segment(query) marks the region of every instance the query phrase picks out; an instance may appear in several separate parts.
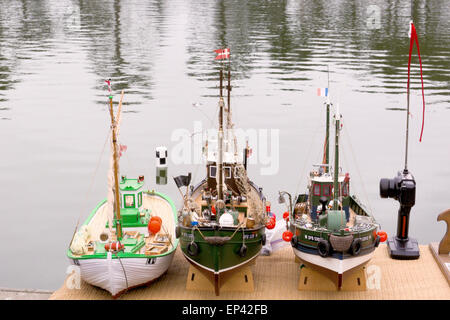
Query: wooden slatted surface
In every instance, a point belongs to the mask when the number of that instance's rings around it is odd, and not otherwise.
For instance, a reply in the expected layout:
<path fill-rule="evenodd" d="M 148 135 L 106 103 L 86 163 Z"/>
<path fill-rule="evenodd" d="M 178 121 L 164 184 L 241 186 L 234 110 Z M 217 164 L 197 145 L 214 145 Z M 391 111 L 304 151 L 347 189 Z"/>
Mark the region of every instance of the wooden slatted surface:
<path fill-rule="evenodd" d="M 368 264 L 368 287 L 373 288 L 366 291 L 353 291 L 338 292 L 328 291 L 301 291 L 297 290 L 300 271 L 299 264 L 295 263 L 291 247 L 287 246 L 269 256 L 258 257 L 256 264 L 252 266 L 254 281 L 254 292 L 222 292 L 218 299 L 344 299 L 450 299 L 450 288 L 446 280 L 431 254 L 427 245 L 420 245 L 421 255 L 420 260 L 394 260 L 389 258 L 386 245 L 381 245 L 376 251 L 373 258 Z M 161 278 L 147 287 L 132 290 L 118 299 L 217 299 L 209 291 L 186 291 L 186 278 L 188 274 L 189 265 L 178 248 L 174 260 L 167 273 Z M 105 291 L 82 282 L 81 289 L 67 289 L 64 285 L 52 295 L 50 299 L 111 299 L 110 295 Z M 377 289 L 377 279 L 379 279 L 379 289 Z"/>

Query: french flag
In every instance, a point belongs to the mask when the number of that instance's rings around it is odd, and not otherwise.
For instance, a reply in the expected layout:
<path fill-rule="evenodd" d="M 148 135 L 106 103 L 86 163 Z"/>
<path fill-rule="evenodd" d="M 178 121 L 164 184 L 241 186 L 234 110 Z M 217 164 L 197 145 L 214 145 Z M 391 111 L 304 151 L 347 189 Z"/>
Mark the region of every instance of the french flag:
<path fill-rule="evenodd" d="M 318 88 L 317 91 L 317 96 L 321 96 L 326 97 L 328 96 L 328 88 Z"/>

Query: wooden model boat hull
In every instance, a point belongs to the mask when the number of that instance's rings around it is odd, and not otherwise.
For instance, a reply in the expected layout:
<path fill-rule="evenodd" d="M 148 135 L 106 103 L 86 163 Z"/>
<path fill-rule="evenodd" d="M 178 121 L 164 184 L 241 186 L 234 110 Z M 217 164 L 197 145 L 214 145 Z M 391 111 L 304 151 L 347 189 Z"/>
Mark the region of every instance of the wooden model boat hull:
<path fill-rule="evenodd" d="M 211 228 L 200 228 L 201 234 L 197 229 L 192 232 L 192 228 L 181 227 L 180 247 L 184 255 L 190 263 L 208 272 L 219 274 L 242 266 L 254 259 L 258 256 L 265 240 L 265 227 L 261 227 L 257 229 L 245 229 L 245 231 L 240 230 L 235 233 L 235 229 L 229 228 L 223 228 L 215 230 Z M 234 234 L 230 240 L 223 244 L 211 244 L 202 237 L 230 237 Z M 194 243 L 197 248 L 195 251 L 189 248 Z M 247 249 L 242 249 L 244 245 Z"/>
<path fill-rule="evenodd" d="M 158 278 L 166 272 L 172 262 L 175 250 L 168 255 L 154 258 L 120 258 L 120 260 L 114 255 L 109 253 L 107 259 L 72 260 L 72 263 L 79 266 L 81 278 L 88 283 L 101 288 L 110 292 L 114 299 L 126 291 L 136 287 L 142 286 L 150 283 Z"/>

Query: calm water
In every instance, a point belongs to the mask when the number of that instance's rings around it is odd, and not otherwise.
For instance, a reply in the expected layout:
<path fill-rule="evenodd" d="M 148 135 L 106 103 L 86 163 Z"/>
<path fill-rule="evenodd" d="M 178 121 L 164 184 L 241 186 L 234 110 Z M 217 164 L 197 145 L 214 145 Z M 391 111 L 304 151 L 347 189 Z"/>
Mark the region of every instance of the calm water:
<path fill-rule="evenodd" d="M 104 79 L 112 78 L 116 101 L 121 88 L 126 91 L 121 141 L 129 147 L 121 162 L 121 172 L 130 176 L 144 174 L 150 187 L 154 186 L 154 147 L 165 144 L 170 150 L 178 143 L 170 138 L 177 128 L 194 132 L 195 121 L 201 121 L 204 129 L 215 119 L 218 63 L 214 61 L 214 49 L 230 46 L 232 54 L 234 120 L 240 128 L 256 130 L 279 130 L 279 152 L 273 148 L 280 165 L 275 175 L 260 175 L 260 169 L 267 166 L 261 162 L 250 166 L 250 177 L 263 187 L 279 217 L 285 209 L 276 202 L 278 189 L 296 193 L 304 190 L 310 165 L 319 162 L 324 136 L 323 98 L 316 97 L 316 88 L 327 86 L 327 65 L 330 71 L 330 86 L 334 103 L 339 101 L 344 120 L 342 152 L 342 168 L 351 173 L 354 191 L 371 209 L 384 230 L 393 235 L 396 229 L 398 204 L 394 200 L 379 198 L 379 178 L 391 178 L 403 167 L 407 64 L 409 43 L 407 36 L 411 11 L 418 31 L 422 57 L 427 107 L 423 142 L 419 143 L 422 112 L 417 55 L 412 59 L 411 138 L 409 167 L 417 180 L 417 199 L 411 215 L 410 234 L 424 244 L 441 239 L 446 226 L 436 221 L 437 215 L 449 207 L 450 111 L 449 101 L 450 65 L 450 15 L 447 1 L 415 1 L 411 10 L 410 1 L 370 1 L 380 9 L 380 28 L 368 28 L 368 1 L 343 0 L 285 1 L 25 1 L 0 0 L 0 113 L 1 239 L 0 287 L 57 289 L 62 283 L 68 263 L 65 253 L 78 218 L 85 219 L 96 203 L 106 196 L 107 147 L 101 156 L 109 126 Z M 183 174 L 197 166 L 186 164 L 175 165 L 172 160 L 169 169 L 171 175 Z M 178 192 L 172 181 L 159 189 L 179 203 Z M 196 181 L 203 175 L 199 168 Z"/>

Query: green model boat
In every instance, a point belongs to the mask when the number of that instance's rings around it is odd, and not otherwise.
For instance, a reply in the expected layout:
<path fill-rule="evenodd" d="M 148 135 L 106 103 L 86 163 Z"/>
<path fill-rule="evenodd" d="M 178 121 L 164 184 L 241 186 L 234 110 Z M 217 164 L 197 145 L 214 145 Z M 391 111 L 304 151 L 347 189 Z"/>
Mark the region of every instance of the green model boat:
<path fill-rule="evenodd" d="M 228 104 L 226 109 L 222 93 L 222 69 L 220 71 L 219 126 L 217 140 L 211 139 L 206 141 L 204 152 L 207 161 L 206 170 L 206 178 L 196 185 L 189 187 L 191 176 L 181 176 L 174 178 L 178 187 L 187 186 L 183 206 L 179 212 L 179 222 L 176 233 L 180 240 L 180 246 L 184 255 L 189 262 L 209 276 L 215 287 L 215 293 L 219 296 L 220 286 L 220 280 L 223 273 L 244 265 L 255 259 L 259 254 L 262 247 L 265 243 L 265 225 L 267 218 L 267 209 L 270 205 L 265 199 L 261 189 L 247 178 L 247 159 L 249 152 L 248 143 L 243 153 L 238 151 L 236 139 L 231 121 L 230 98 L 230 74 L 228 70 Z M 227 113 L 227 124 L 223 125 L 224 113 Z M 239 155 L 242 153 L 243 162 Z"/>
<path fill-rule="evenodd" d="M 350 195 L 350 177 L 348 173 L 342 173 L 339 166 L 339 135 L 341 128 L 341 115 L 336 107 L 335 122 L 335 147 L 334 168 L 329 167 L 329 124 L 331 103 L 328 98 L 326 103 L 327 113 L 327 124 L 323 163 L 318 165 L 316 169 L 310 172 L 307 193 L 298 195 L 292 203 L 290 193 L 281 190 L 279 201 L 285 203 L 285 195 L 290 196 L 289 215 L 287 221 L 288 230 L 282 235 L 286 242 L 290 240 L 295 254 L 304 264 L 322 272 L 327 275 L 341 288 L 344 273 L 348 273 L 370 260 L 375 249 L 379 244 L 381 238 L 385 239 L 385 233 L 377 233 L 379 226 L 374 218 L 355 196 Z"/>
<path fill-rule="evenodd" d="M 120 116 L 123 95 L 123 91 L 116 116 L 114 115 L 112 97 L 110 95 L 109 108 L 111 119 L 111 153 L 110 168 L 108 176 L 108 194 L 107 199 L 101 201 L 74 235 L 67 253 L 70 262 L 78 268 L 82 280 L 109 291 L 113 297 L 117 297 L 131 288 L 147 284 L 164 274 L 170 265 L 179 241 L 175 237 L 175 227 L 177 223 L 177 216 L 176 209 L 172 201 L 165 195 L 156 191 L 144 190 L 144 175 L 132 180 L 123 175 L 119 180 L 119 155 L 121 147 L 118 143 Z"/>

